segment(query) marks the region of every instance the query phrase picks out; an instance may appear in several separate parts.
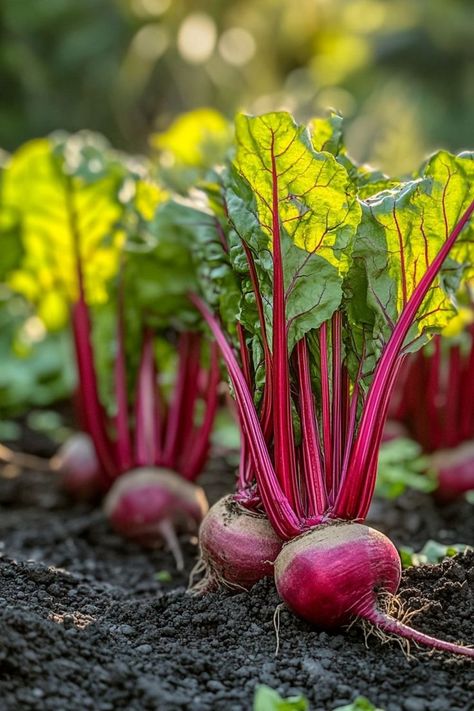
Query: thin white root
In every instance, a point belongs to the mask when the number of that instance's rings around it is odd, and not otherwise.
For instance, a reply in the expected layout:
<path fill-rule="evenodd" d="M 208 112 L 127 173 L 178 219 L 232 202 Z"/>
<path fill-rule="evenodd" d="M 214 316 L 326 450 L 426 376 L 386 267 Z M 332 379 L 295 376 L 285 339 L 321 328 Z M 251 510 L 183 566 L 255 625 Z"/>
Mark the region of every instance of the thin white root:
<path fill-rule="evenodd" d="M 410 641 L 399 636 L 389 634 L 366 619 L 355 618 L 361 622 L 364 636 L 365 648 L 369 648 L 368 640 L 370 636 L 375 636 L 382 644 L 386 644 L 390 642 L 397 642 L 407 660 L 412 659 Z M 405 609 L 403 602 L 398 596 L 385 591 L 386 592 L 380 592 L 378 597 L 379 603 L 389 615 L 403 622 L 407 622 L 416 612 Z"/>
<path fill-rule="evenodd" d="M 412 618 L 429 607 L 429 603 L 420 608 L 412 610 L 408 609 L 406 603 L 401 600 L 399 596 L 386 592 L 379 594 L 379 599 L 387 614 L 403 624 L 409 624 Z M 414 658 L 411 652 L 411 641 L 408 639 L 395 634 L 391 634 L 381 629 L 370 621 L 358 618 L 362 625 L 366 647 L 368 647 L 368 638 L 373 635 L 379 639 L 382 644 L 393 642 L 397 642 L 408 661 Z M 422 649 L 425 653 L 431 654 L 433 650 Z"/>
<path fill-rule="evenodd" d="M 378 627 L 369 621 L 361 619 L 362 628 L 364 636 L 364 640 L 366 648 L 369 648 L 368 639 L 372 636 L 376 637 L 382 644 L 386 644 L 390 642 L 394 642 L 398 643 L 403 653 L 407 660 L 413 659 L 410 642 L 408 639 L 400 637 L 396 635 L 389 634 Z"/>
<path fill-rule="evenodd" d="M 189 578 L 188 593 L 196 596 L 205 594 L 209 592 L 218 590 L 220 587 L 224 587 L 235 592 L 236 591 L 248 592 L 248 589 L 242 586 L 237 583 L 231 582 L 224 578 L 221 574 L 202 558 L 200 558 L 192 570 Z M 203 573 L 203 577 L 195 583 L 194 578 Z"/>
<path fill-rule="evenodd" d="M 187 591 L 191 592 L 201 584 L 205 579 L 205 575 L 207 568 L 205 561 L 200 557 L 199 557 L 189 574 Z M 199 580 L 196 579 L 199 578 Z"/>
<path fill-rule="evenodd" d="M 193 596 L 201 596 L 211 592 L 214 592 L 218 590 L 222 583 L 217 576 L 212 574 L 204 562 L 200 560 L 193 569 L 191 574 L 192 578 L 192 586 L 190 580 L 190 585 L 187 590 L 187 593 Z M 194 582 L 194 577 L 198 574 L 194 571 L 199 567 L 199 572 L 204 572 L 203 577 L 196 582 Z"/>
<path fill-rule="evenodd" d="M 184 559 L 181 547 L 173 524 L 168 520 L 163 520 L 157 527 L 159 532 L 174 557 L 177 571 L 182 571 L 184 568 Z"/>
<path fill-rule="evenodd" d="M 275 609 L 273 617 L 273 623 L 275 631 L 276 637 L 276 644 L 274 656 L 277 657 L 279 652 L 280 644 L 280 638 L 279 634 L 280 628 L 280 614 L 281 610 L 285 607 L 285 603 L 279 603 Z"/>

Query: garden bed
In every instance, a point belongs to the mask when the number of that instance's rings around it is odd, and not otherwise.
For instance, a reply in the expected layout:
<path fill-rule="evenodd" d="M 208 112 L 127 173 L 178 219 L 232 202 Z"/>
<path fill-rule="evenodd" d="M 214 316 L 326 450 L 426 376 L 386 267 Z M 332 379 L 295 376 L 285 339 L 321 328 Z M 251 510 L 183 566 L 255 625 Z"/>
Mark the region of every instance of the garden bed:
<path fill-rule="evenodd" d="M 69 501 L 58 489 L 52 474 L 16 470 L 10 466 L 3 469 L 0 478 L 0 538 L 3 555 L 0 559 L 0 694 L 2 711 L 61 709 L 128 710 L 251 711 L 254 691 L 259 682 L 269 685 L 285 696 L 302 693 L 309 699 L 312 711 L 332 710 L 362 694 L 387 711 L 470 711 L 474 692 L 474 666 L 468 660 L 411 648 L 409 657 L 395 640 L 384 644 L 374 635 L 365 638 L 362 628 L 356 624 L 346 635 L 319 633 L 284 610 L 280 612 L 279 654 L 275 655 L 277 641 L 273 619 L 279 601 L 270 581 L 260 583 L 248 594 L 217 593 L 202 598 L 185 595 L 187 577 L 196 560 L 196 549 L 191 540 L 184 543 L 187 570 L 183 576 L 175 572 L 171 555 L 164 551 L 145 551 L 111 533 L 99 509 Z M 473 612 L 474 554 L 464 554 L 437 566 L 406 570 L 400 594 L 411 610 L 420 609 L 411 622 L 419 629 L 446 639 L 472 641 L 474 637 Z M 420 548 L 429 537 L 448 543 L 474 543 L 471 506 L 463 502 L 438 510 L 427 495 L 406 494 L 396 505 L 376 502 L 372 518 L 389 533 L 396 544 Z M 202 477 L 211 502 L 232 486 L 232 476 L 227 465 L 218 463 Z"/>

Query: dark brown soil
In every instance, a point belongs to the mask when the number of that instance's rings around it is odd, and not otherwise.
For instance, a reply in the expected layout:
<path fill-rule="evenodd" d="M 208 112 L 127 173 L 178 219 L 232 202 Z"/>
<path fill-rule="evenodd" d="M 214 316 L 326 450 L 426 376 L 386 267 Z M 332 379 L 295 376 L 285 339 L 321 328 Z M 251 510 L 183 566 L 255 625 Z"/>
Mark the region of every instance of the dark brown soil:
<path fill-rule="evenodd" d="M 84 504 L 73 504 L 59 491 L 52 475 L 13 471 L 9 466 L 0 477 L 0 538 L 3 554 L 0 560 L 0 711 L 43 710 L 84 711 L 146 710 L 167 711 L 251 711 L 255 685 L 264 682 L 286 696 L 303 692 L 310 701 L 312 711 L 329 711 L 363 694 L 386 711 L 472 711 L 474 707 L 474 664 L 464 659 L 413 649 L 408 659 L 396 641 L 383 644 L 373 635 L 365 642 L 362 628 L 355 626 L 345 634 L 319 633 L 284 610 L 280 613 L 280 648 L 277 657 L 273 616 L 279 600 L 270 581 L 260 583 L 248 594 L 216 593 L 198 599 L 184 593 L 188 573 L 195 561 L 196 551 L 192 541 L 183 542 L 188 568 L 185 576 L 175 573 L 171 556 L 166 551 L 144 551 L 109 531 L 100 511 Z M 437 566 L 405 571 L 400 595 L 410 609 L 423 609 L 411 619 L 415 627 L 444 638 L 474 643 L 474 554 L 466 554 Z M 419 547 L 430 537 L 445 542 L 474 544 L 472 508 L 463 502 L 439 511 L 424 495 L 406 495 L 398 504 L 377 504 L 372 514 L 397 544 Z M 202 479 L 211 501 L 230 489 L 233 480 L 224 466 L 217 465 Z"/>

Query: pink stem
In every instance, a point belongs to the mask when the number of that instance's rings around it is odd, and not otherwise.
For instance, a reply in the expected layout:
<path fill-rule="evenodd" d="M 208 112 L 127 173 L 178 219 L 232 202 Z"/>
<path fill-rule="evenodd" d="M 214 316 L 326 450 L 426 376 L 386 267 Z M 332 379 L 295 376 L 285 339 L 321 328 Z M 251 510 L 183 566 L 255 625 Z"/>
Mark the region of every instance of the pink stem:
<path fill-rule="evenodd" d="M 168 415 L 165 438 L 164 452 L 163 457 L 166 466 L 173 466 L 177 450 L 179 446 L 180 430 L 180 425 L 183 407 L 186 399 L 186 386 L 188 371 L 188 362 L 190 357 L 191 343 L 191 334 L 187 333 L 181 333 L 179 340 L 178 348 L 179 356 L 178 370 L 172 402 L 169 408 Z"/>
<path fill-rule="evenodd" d="M 296 345 L 296 351 L 300 391 L 300 409 L 302 436 L 302 456 L 303 482 L 305 486 L 308 506 L 308 515 L 312 516 L 324 513 L 328 504 L 325 485 L 319 441 L 318 429 L 314 399 L 312 391 L 308 354 L 306 338 L 302 338 Z"/>
<path fill-rule="evenodd" d="M 350 379 L 348 370 L 346 365 L 343 363 L 341 373 L 342 380 L 341 397 L 341 418 L 342 432 L 341 451 L 342 455 L 341 474 L 341 479 L 343 475 L 344 454 L 349 433 L 350 419 Z"/>
<path fill-rule="evenodd" d="M 142 352 L 137 381 L 135 413 L 135 462 L 137 466 L 153 466 L 157 460 L 158 448 L 155 416 L 156 412 L 156 383 L 157 379 L 153 346 L 153 333 L 147 329 L 144 335 L 142 347 Z"/>
<path fill-rule="evenodd" d="M 125 353 L 124 294 L 123 271 L 123 266 L 121 265 L 119 273 L 118 300 L 117 327 L 117 353 L 115 365 L 115 385 L 117 408 L 116 420 L 117 440 L 116 444 L 118 465 L 121 471 L 126 471 L 131 468 L 133 459 L 132 446 L 129 423 L 129 411 Z"/>
<path fill-rule="evenodd" d="M 206 390 L 205 411 L 203 422 L 197 431 L 190 452 L 185 454 L 182 459 L 185 464 L 179 468 L 184 477 L 190 480 L 194 480 L 201 472 L 207 458 L 210 446 L 210 439 L 218 402 L 218 388 L 220 377 L 217 346 L 214 341 L 211 345 L 211 360 L 210 364 Z"/>
<path fill-rule="evenodd" d="M 403 361 L 403 357 L 400 357 L 392 371 L 391 375 L 385 386 L 385 395 L 381 405 L 378 420 L 371 435 L 371 455 L 367 462 L 367 469 L 363 489 L 359 494 L 355 518 L 358 520 L 364 520 L 367 515 L 369 509 L 375 486 L 378 467 L 379 450 L 381 443 L 389 405 L 390 397 L 399 369 Z"/>
<path fill-rule="evenodd" d="M 65 198 L 74 254 L 78 289 L 79 294 L 77 302 L 72 306 L 72 323 L 76 357 L 79 379 L 80 396 L 87 430 L 93 441 L 101 467 L 100 475 L 103 479 L 104 486 L 108 486 L 118 473 L 112 445 L 106 430 L 106 416 L 100 401 L 91 336 L 92 329 L 89 310 L 86 299 L 78 222 L 74 201 L 74 195 L 72 179 L 67 177 L 65 184 Z"/>
<path fill-rule="evenodd" d="M 273 254 L 273 337 L 274 380 L 273 397 L 274 455 L 275 469 L 283 491 L 290 503 L 295 506 L 298 499 L 296 459 L 293 428 L 290 387 L 290 381 L 288 357 L 284 278 L 280 238 L 278 178 L 274 149 L 274 135 L 272 135 L 271 153 L 272 177 L 272 232 Z"/>
<path fill-rule="evenodd" d="M 332 430 L 332 479 L 334 492 L 338 490 L 341 474 L 342 444 L 342 424 L 341 419 L 342 415 L 341 398 L 342 343 L 342 318 L 340 312 L 334 312 L 332 320 Z"/>
<path fill-rule="evenodd" d="M 470 347 L 469 354 L 466 361 L 465 370 L 466 375 L 465 380 L 465 387 L 463 391 L 463 395 L 461 405 L 461 418 L 463 439 L 469 439 L 474 438 L 474 324 L 469 327 L 470 339 Z"/>
<path fill-rule="evenodd" d="M 332 465 L 332 445 L 331 416 L 329 378 L 328 350 L 327 329 L 327 324 L 326 322 L 321 325 L 319 332 L 320 358 L 321 382 L 322 414 L 323 443 L 324 459 L 324 466 L 326 478 L 326 488 L 330 501 L 334 495 L 333 488 Z"/>
<path fill-rule="evenodd" d="M 273 414 L 272 410 L 273 398 L 273 367 L 272 356 L 268 342 L 262 297 L 260 292 L 257 274 L 252 253 L 247 244 L 242 239 L 242 244 L 246 255 L 253 292 L 255 297 L 263 345 L 265 364 L 265 380 L 263 397 L 260 418 L 265 438 L 268 443 L 271 440 L 273 428 Z"/>
<path fill-rule="evenodd" d="M 346 477 L 356 429 L 357 411 L 360 394 L 360 380 L 362 376 L 362 372 L 364 360 L 364 354 L 362 354 L 354 384 L 352 394 L 350 398 L 350 403 L 348 415 L 348 423 L 345 440 L 344 453 L 341 476 L 341 486 Z"/>
<path fill-rule="evenodd" d="M 458 222 L 408 300 L 377 365 L 374 378 L 365 403 L 358 435 L 353 451 L 349 468 L 349 475 L 337 495 L 334 512 L 342 518 L 352 518 L 358 514 L 358 492 L 364 491 L 366 486 L 373 491 L 375 473 L 369 474 L 373 481 L 366 482 L 367 464 L 372 455 L 370 435 L 380 418 L 386 391 L 384 386 L 387 381 L 393 382 L 391 376 L 409 330 L 416 318 L 416 314 L 456 240 L 474 212 L 474 200 Z"/>
<path fill-rule="evenodd" d="M 72 397 L 75 416 L 75 420 L 77 427 L 81 430 L 86 431 L 88 430 L 87 419 L 85 410 L 85 406 L 83 400 L 79 383 L 77 383 Z"/>
<path fill-rule="evenodd" d="M 179 421 L 179 443 L 177 439 L 173 455 L 172 464 L 173 468 L 177 468 L 182 447 L 182 443 L 189 441 L 193 430 L 196 404 L 202 387 L 199 383 L 200 370 L 200 362 L 201 340 L 200 334 L 192 333 L 190 336 L 190 343 L 189 356 L 186 363 L 185 387 L 181 390 L 183 399 L 179 408 L 181 415 Z"/>
<path fill-rule="evenodd" d="M 190 294 L 189 298 L 199 311 L 209 326 L 224 358 L 234 389 L 236 401 L 244 437 L 246 438 L 251 454 L 260 493 L 265 510 L 270 521 L 277 534 L 284 539 L 290 539 L 298 535 L 302 531 L 302 527 L 281 487 L 273 467 L 251 394 L 233 351 L 226 339 L 216 318 L 201 299 L 194 294 Z"/>
<path fill-rule="evenodd" d="M 104 477 L 104 484 L 108 485 L 118 475 L 118 469 L 113 455 L 111 442 L 105 428 L 106 417 L 99 399 L 96 373 L 90 336 L 91 326 L 88 308 L 85 302 L 81 299 L 72 306 L 72 321 L 74 337 L 76 358 L 81 392 L 81 397 L 84 407 L 84 414 L 87 432 L 92 438 L 101 467 L 101 473 Z"/>
<path fill-rule="evenodd" d="M 458 427 L 457 419 L 460 408 L 459 404 L 460 389 L 464 385 L 461 380 L 461 355 L 459 345 L 455 344 L 449 348 L 449 362 L 448 379 L 446 397 L 446 410 L 444 440 L 444 446 L 450 447 L 454 447 L 462 441 Z"/>
<path fill-rule="evenodd" d="M 422 349 L 412 356 L 413 360 L 411 376 L 409 380 L 409 390 L 406 395 L 410 410 L 409 421 L 411 431 L 415 433 L 415 437 L 425 449 L 429 450 L 433 436 L 431 429 L 431 424 L 427 419 L 426 415 L 427 409 L 427 395 L 429 387 L 429 367 Z M 434 404 L 438 410 L 438 402 L 439 390 L 434 397 Z"/>
<path fill-rule="evenodd" d="M 237 482 L 237 491 L 243 491 L 252 483 L 252 468 L 249 459 L 249 452 L 245 437 L 241 437 L 241 448 L 239 462 L 239 470 Z M 245 333 L 242 326 L 238 321 L 237 326 L 237 330 L 242 366 L 244 376 L 249 389 L 252 389 L 252 380 L 249 355 L 247 345 L 245 341 Z"/>
<path fill-rule="evenodd" d="M 441 340 L 440 336 L 435 336 L 433 340 L 434 350 L 433 354 L 429 357 L 428 370 L 428 381 L 426 395 L 426 413 L 419 413 L 428 420 L 430 433 L 428 439 L 427 446 L 427 451 L 432 451 L 440 447 L 441 443 L 442 435 L 440 419 L 440 409 L 439 405 L 440 389 L 441 349 Z M 418 409 L 425 399 L 419 389 L 418 391 Z"/>
<path fill-rule="evenodd" d="M 252 381 L 250 361 L 249 354 L 245 338 L 245 332 L 243 327 L 241 323 L 237 321 L 236 328 L 237 334 L 239 342 L 239 347 L 242 365 L 242 370 L 248 386 L 250 390 L 252 387 Z"/>
<path fill-rule="evenodd" d="M 397 381 L 397 386 L 392 397 L 390 408 L 391 414 L 395 419 L 406 422 L 411 418 L 418 399 L 418 393 L 415 392 L 417 383 L 417 374 L 415 373 L 416 363 L 416 356 L 410 355 L 407 360 L 404 368 L 401 372 Z"/>
<path fill-rule="evenodd" d="M 154 416 L 155 450 L 155 466 L 162 466 L 163 462 L 163 457 L 164 439 L 166 423 L 166 404 L 163 397 L 159 381 L 160 376 L 158 367 L 155 360 L 154 366 L 155 372 L 155 380 L 154 397 L 155 401 Z"/>

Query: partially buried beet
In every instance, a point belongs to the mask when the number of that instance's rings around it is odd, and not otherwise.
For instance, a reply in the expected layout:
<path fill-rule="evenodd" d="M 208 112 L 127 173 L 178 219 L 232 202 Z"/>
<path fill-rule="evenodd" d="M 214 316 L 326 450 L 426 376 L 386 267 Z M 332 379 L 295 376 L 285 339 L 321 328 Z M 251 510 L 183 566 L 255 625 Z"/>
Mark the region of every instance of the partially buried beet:
<path fill-rule="evenodd" d="M 206 497 L 202 488 L 181 478 L 174 471 L 161 468 L 143 467 L 120 476 L 105 499 L 104 510 L 113 527 L 121 534 L 133 538 L 143 546 L 155 546 L 157 541 L 164 540 L 174 555 L 178 569 L 183 569 L 184 563 L 177 535 L 179 531 L 195 533 L 208 508 Z"/>

